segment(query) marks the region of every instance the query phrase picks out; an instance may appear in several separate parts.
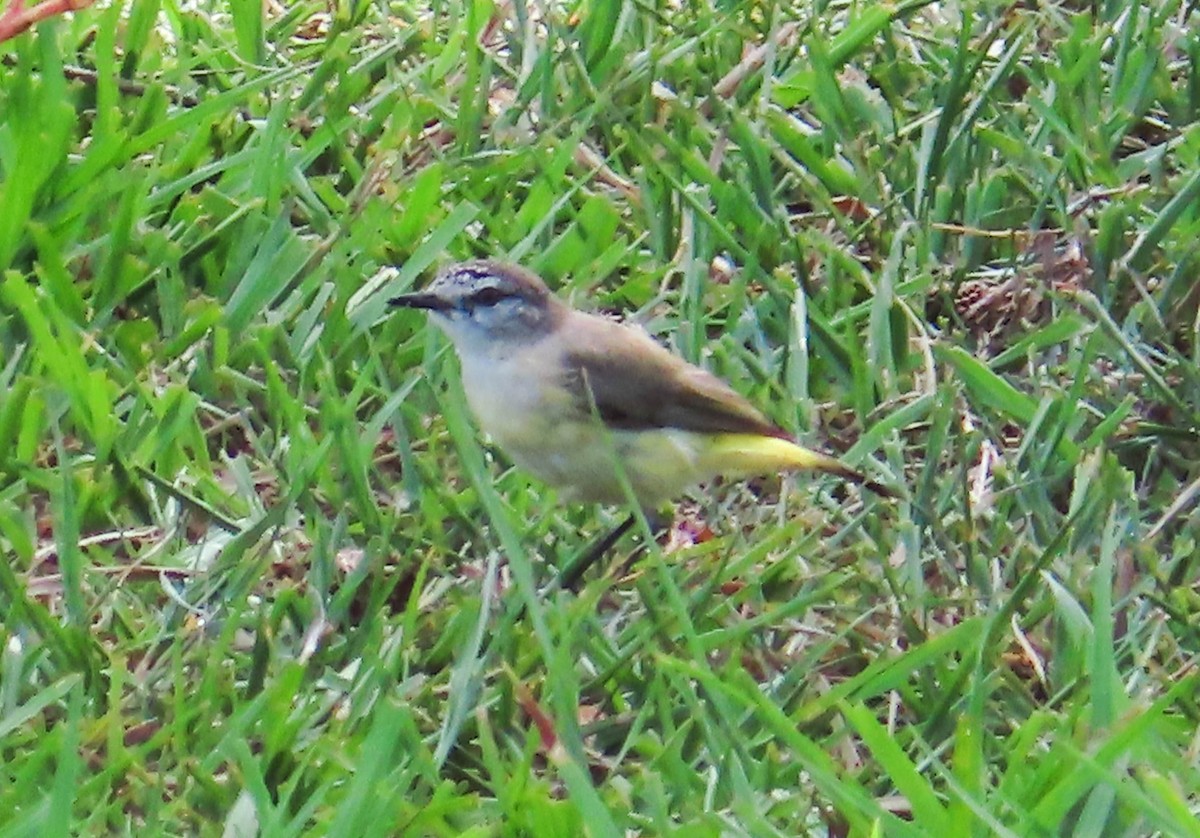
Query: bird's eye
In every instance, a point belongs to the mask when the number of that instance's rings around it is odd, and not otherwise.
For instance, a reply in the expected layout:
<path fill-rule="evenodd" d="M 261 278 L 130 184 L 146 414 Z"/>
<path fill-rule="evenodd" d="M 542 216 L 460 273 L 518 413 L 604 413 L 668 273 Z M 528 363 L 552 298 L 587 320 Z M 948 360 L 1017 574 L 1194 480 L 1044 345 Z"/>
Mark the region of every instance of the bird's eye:
<path fill-rule="evenodd" d="M 471 300 L 473 304 L 481 306 L 491 306 L 496 304 L 507 297 L 503 291 L 494 287 L 485 287 L 473 294 Z"/>

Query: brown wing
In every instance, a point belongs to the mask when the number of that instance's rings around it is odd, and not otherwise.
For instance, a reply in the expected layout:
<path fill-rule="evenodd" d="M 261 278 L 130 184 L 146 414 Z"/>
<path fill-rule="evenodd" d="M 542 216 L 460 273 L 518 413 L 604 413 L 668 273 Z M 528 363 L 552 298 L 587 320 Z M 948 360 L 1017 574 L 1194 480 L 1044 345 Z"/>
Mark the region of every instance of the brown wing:
<path fill-rule="evenodd" d="M 639 330 L 585 314 L 582 319 L 567 326 L 577 326 L 572 348 L 565 354 L 568 382 L 582 409 L 590 411 L 592 403 L 606 423 L 615 428 L 631 430 L 670 428 L 713 433 L 750 433 L 786 437 L 786 433 L 766 419 L 755 407 L 715 376 L 677 357 Z"/>

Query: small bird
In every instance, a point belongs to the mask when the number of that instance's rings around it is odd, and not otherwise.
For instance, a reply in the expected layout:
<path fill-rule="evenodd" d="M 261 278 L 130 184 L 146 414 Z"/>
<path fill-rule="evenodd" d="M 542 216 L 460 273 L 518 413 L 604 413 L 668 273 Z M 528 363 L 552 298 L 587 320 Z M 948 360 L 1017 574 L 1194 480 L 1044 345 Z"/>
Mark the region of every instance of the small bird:
<path fill-rule="evenodd" d="M 424 310 L 451 339 L 459 356 L 465 396 L 480 426 L 520 466 L 559 490 L 567 500 L 620 505 L 628 500 L 620 475 L 624 473 L 637 503 L 648 515 L 689 488 L 716 476 L 741 477 L 790 470 L 811 470 L 835 474 L 889 497 L 895 493 L 830 456 L 804 448 L 719 378 L 671 353 L 638 328 L 574 309 L 552 294 L 540 277 L 521 267 L 490 259 L 449 265 L 423 292 L 400 295 L 389 301 L 396 306 Z"/>

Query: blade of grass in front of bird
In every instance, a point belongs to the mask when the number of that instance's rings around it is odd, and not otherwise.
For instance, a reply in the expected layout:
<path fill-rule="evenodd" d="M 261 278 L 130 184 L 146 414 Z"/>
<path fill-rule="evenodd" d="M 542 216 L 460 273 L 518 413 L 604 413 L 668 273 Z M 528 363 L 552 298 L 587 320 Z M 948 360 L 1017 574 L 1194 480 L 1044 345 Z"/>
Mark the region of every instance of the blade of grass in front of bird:
<path fill-rule="evenodd" d="M 554 762 L 587 822 L 597 834 L 616 835 L 617 829 L 599 797 L 586 769 L 586 752 L 579 731 L 576 716 L 579 689 L 574 667 L 575 660 L 568 646 L 557 642 L 548 626 L 536 583 L 531 558 L 517 534 L 518 522 L 512 521 L 488 473 L 477 441 L 466 417 L 466 407 L 459 389 L 453 387 L 442 399 L 448 426 L 468 477 L 477 492 L 514 575 L 518 595 L 523 602 L 525 615 L 531 620 L 552 689 L 550 694 L 556 718 L 556 735 L 564 747 L 565 757 Z M 494 635 L 490 643 L 495 644 L 501 639 Z"/>

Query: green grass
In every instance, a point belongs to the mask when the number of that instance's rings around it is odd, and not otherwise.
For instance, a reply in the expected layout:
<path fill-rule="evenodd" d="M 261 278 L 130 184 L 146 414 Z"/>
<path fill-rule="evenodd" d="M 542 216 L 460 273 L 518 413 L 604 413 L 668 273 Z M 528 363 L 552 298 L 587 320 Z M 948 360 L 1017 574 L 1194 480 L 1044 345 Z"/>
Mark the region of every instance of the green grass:
<path fill-rule="evenodd" d="M 225 835 L 1200 835 L 1200 511 L 1200 11 L 1182 2 L 1067 4 L 703 4 L 279 3 L 186 4 L 132 0 L 51 18 L 0 47 L 0 816 L 4 835 L 142 833 Z M 710 486 L 680 506 L 676 531 L 712 532 L 694 544 L 653 545 L 626 571 L 591 575 L 579 595 L 546 590 L 556 571 L 618 519 L 621 511 L 564 506 L 474 432 L 445 339 L 385 302 L 450 259 L 496 255 L 530 266 L 576 304 L 627 312 L 675 349 L 721 374 L 797 435 L 902 488 L 903 500 L 887 502 L 818 478 Z"/>

